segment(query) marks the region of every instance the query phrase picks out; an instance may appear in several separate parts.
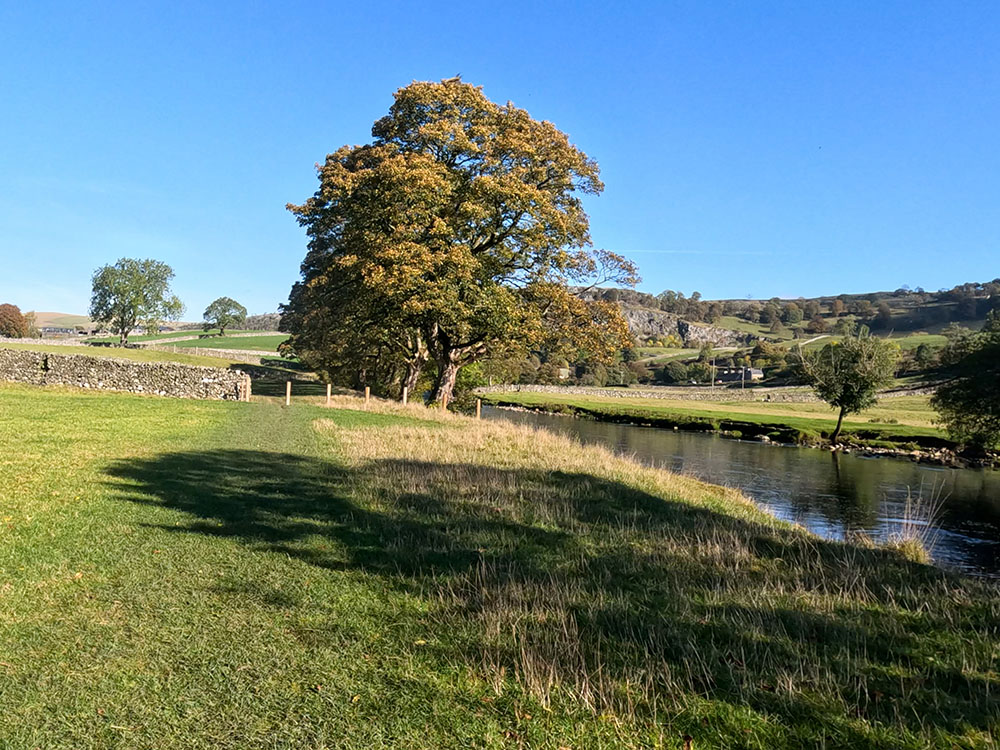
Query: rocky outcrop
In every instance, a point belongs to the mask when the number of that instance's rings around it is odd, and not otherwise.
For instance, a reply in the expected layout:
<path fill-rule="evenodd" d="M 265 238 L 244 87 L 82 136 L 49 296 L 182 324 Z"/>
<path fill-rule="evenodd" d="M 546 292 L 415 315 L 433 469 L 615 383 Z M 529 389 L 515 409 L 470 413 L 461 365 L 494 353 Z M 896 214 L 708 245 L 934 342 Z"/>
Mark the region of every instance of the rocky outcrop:
<path fill-rule="evenodd" d="M 686 321 L 673 314 L 642 307 L 628 307 L 622 306 L 622 313 L 633 335 L 640 339 L 665 337 L 672 334 L 681 338 L 685 345 L 691 348 L 699 348 L 705 344 L 716 346 L 745 346 L 756 340 L 752 335 L 714 326 Z"/>
<path fill-rule="evenodd" d="M 0 348 L 0 380 L 40 385 L 64 385 L 84 388 L 199 399 L 243 400 L 247 395 L 248 376 L 241 371 L 207 367 L 199 367 L 163 362 L 138 362 L 117 358 L 109 358 L 72 354 L 66 355 Z"/>

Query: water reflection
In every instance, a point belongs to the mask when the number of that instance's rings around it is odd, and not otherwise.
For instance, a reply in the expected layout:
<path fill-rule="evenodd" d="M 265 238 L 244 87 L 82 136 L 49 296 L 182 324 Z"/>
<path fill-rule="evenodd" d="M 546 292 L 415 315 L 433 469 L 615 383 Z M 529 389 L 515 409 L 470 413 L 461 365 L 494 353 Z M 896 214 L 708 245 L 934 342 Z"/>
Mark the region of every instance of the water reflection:
<path fill-rule="evenodd" d="M 908 497 L 937 498 L 941 503 L 933 555 L 938 562 L 982 574 L 1000 576 L 1000 471 L 943 468 L 890 459 L 837 454 L 813 449 L 771 446 L 754 442 L 725 439 L 718 436 L 598 422 L 525 412 L 486 408 L 483 416 L 544 427 L 570 434 L 585 442 L 609 445 L 645 462 L 714 483 L 737 487 L 780 518 L 795 521 L 824 537 L 841 539 L 850 532 L 863 531 L 880 540 L 897 531 L 903 520 Z"/>

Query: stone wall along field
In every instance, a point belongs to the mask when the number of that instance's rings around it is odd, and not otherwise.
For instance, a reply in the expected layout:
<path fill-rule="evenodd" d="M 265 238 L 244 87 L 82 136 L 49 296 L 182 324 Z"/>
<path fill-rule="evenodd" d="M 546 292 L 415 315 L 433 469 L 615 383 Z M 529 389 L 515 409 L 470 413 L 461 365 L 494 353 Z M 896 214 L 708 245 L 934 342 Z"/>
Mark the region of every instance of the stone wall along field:
<path fill-rule="evenodd" d="M 249 378 L 243 371 L 160 362 L 137 362 L 119 359 L 72 354 L 53 354 L 0 348 L 0 380 L 41 385 L 62 385 L 101 390 L 119 391 L 185 398 L 220 400 L 244 400 L 248 397 Z"/>

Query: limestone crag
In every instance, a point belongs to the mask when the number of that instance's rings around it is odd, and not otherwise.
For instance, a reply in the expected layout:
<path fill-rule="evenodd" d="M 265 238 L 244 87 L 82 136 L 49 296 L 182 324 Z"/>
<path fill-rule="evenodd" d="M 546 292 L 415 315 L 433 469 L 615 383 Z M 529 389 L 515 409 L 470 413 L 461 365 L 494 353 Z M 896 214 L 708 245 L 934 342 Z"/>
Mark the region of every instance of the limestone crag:
<path fill-rule="evenodd" d="M 672 334 L 681 338 L 686 347 L 699 348 L 705 344 L 728 347 L 743 346 L 751 343 L 756 339 L 752 335 L 714 326 L 684 320 L 674 314 L 642 307 L 630 307 L 622 306 L 622 313 L 633 335 L 640 339 L 665 337 Z"/>

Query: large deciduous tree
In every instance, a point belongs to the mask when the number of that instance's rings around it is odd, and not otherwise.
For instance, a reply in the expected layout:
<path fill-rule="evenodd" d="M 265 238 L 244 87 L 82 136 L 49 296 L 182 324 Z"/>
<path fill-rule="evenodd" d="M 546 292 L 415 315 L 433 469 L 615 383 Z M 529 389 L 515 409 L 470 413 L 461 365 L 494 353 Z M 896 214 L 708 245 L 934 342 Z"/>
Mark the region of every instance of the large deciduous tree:
<path fill-rule="evenodd" d="M 951 343 L 944 353 L 944 362 L 950 362 L 949 380 L 939 387 L 932 399 L 932 405 L 938 410 L 950 434 L 959 441 L 979 449 L 1000 447 L 1000 312 L 991 311 L 982 331 Z"/>
<path fill-rule="evenodd" d="M 329 371 L 357 368 L 399 373 L 401 380 L 414 385 L 425 362 L 434 360 L 437 374 L 432 400 L 450 396 L 460 367 L 499 352 L 545 346 L 575 347 L 595 353 L 615 352 L 629 340 L 616 306 L 583 300 L 571 287 L 589 287 L 603 282 L 636 283 L 635 267 L 616 254 L 590 249 L 589 221 L 580 196 L 602 192 L 597 164 L 578 149 L 551 123 L 534 120 L 523 109 L 490 101 L 479 88 L 452 78 L 438 83 L 418 82 L 399 90 L 388 115 L 374 123 L 372 144 L 338 149 L 318 170 L 320 185 L 314 196 L 301 205 L 288 205 L 309 235 L 308 252 L 283 314 L 293 350 Z"/>
<path fill-rule="evenodd" d="M 812 385 L 818 396 L 839 411 L 837 424 L 830 441 L 835 444 L 841 432 L 844 417 L 850 414 L 858 413 L 876 404 L 878 391 L 888 386 L 893 380 L 899 353 L 898 347 L 891 342 L 871 336 L 867 328 L 862 327 L 857 334 L 827 345 L 815 353 L 799 353 L 799 363 L 806 380 Z"/>
<path fill-rule="evenodd" d="M 129 335 L 139 324 L 154 332 L 164 320 L 177 320 L 183 313 L 184 307 L 178 298 L 171 294 L 170 282 L 174 275 L 169 265 L 152 259 L 141 260 L 122 258 L 112 265 L 106 265 L 96 270 L 93 276 L 90 316 L 93 320 L 108 327 L 114 334 L 118 335 L 122 345 L 127 344 Z"/>
<path fill-rule="evenodd" d="M 17 306 L 10 304 L 0 304 L 0 337 L 21 338 L 27 336 L 29 327 L 25 317 Z"/>
<path fill-rule="evenodd" d="M 230 297 L 220 297 L 211 303 L 203 313 L 204 327 L 206 331 L 216 328 L 220 329 L 220 335 L 224 335 L 225 329 L 243 325 L 247 317 L 247 311 L 245 307 Z"/>

